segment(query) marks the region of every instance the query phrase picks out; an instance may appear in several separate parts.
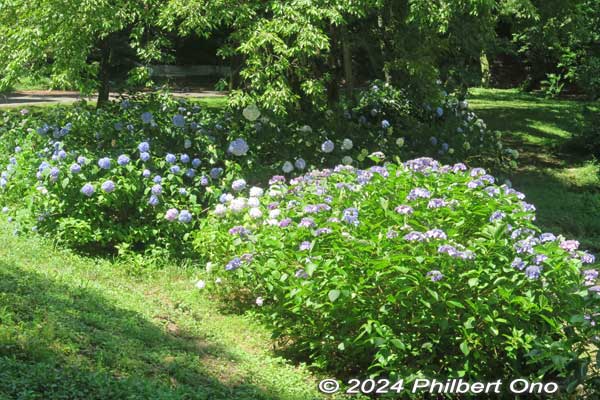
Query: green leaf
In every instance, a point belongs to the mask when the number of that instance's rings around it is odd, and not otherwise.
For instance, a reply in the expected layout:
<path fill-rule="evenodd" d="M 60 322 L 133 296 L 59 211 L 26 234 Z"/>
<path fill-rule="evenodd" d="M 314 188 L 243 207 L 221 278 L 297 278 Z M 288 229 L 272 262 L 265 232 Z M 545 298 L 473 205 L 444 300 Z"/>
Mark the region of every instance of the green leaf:
<path fill-rule="evenodd" d="M 339 297 L 341 293 L 339 290 L 335 289 L 330 291 L 329 292 L 328 297 L 331 302 L 335 302 Z"/>
<path fill-rule="evenodd" d="M 446 302 L 450 307 L 455 308 L 459 308 L 463 309 L 466 307 L 461 303 L 453 300 L 449 300 Z"/>
<path fill-rule="evenodd" d="M 401 340 L 397 339 L 392 339 L 390 342 L 397 348 L 401 350 L 405 350 L 405 346 L 403 342 Z"/>
<path fill-rule="evenodd" d="M 470 278 L 468 281 L 468 285 L 471 287 L 473 287 L 477 286 L 479 282 L 478 278 Z"/>
<path fill-rule="evenodd" d="M 467 342 L 462 342 L 460 345 L 460 349 L 463 353 L 464 355 L 468 355 L 470 352 L 469 346 L 468 346 Z"/>

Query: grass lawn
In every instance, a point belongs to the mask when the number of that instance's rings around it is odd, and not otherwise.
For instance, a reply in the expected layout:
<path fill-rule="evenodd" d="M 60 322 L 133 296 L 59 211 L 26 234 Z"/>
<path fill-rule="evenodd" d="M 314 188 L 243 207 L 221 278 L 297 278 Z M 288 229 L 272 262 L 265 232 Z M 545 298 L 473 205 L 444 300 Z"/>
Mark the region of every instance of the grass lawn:
<path fill-rule="evenodd" d="M 504 144 L 520 151 L 519 168 L 511 178 L 514 187 L 527 195 L 527 199 L 537 207 L 538 223 L 546 230 L 579 240 L 585 248 L 598 252 L 600 247 L 600 172 L 598 164 L 593 161 L 592 157 L 574 153 L 568 150 L 568 145 L 573 133 L 580 129 L 583 102 L 572 100 L 556 100 L 520 93 L 516 90 L 480 89 L 471 89 L 469 101 L 473 110 L 485 121 L 489 128 L 505 132 Z M 595 103 L 595 107 L 600 113 L 600 104 Z"/>
<path fill-rule="evenodd" d="M 214 305 L 194 287 L 196 268 L 180 266 L 158 270 L 136 277 L 126 273 L 132 266 L 76 256 L 67 251 L 58 251 L 39 238 L 14 237 L 7 223 L 0 223 L 0 352 L 0 398 L 39 399 L 285 399 L 296 400 L 321 398 L 316 388 L 317 379 L 303 367 L 292 366 L 274 354 L 268 332 L 245 316 L 220 314 Z"/>

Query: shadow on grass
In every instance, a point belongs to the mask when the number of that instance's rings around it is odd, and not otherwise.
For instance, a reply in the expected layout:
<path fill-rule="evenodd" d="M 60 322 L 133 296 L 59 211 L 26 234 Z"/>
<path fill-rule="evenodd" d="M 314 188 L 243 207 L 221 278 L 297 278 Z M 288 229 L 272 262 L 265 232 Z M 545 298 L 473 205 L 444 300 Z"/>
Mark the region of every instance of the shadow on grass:
<path fill-rule="evenodd" d="M 600 208 L 600 187 L 594 185 L 574 186 L 546 172 L 528 172 L 515 175 L 512 179 L 514 187 L 527 195 L 526 201 L 532 203 L 536 206 L 537 224 L 545 230 L 557 234 L 562 234 L 566 237 L 579 240 L 582 244 L 582 248 L 596 252 L 600 252 Z"/>
<path fill-rule="evenodd" d="M 234 356 L 225 349 L 206 342 L 180 329 L 171 321 L 164 327 L 156 325 L 140 314 L 117 306 L 84 283 L 79 286 L 67 285 L 50 277 L 24 269 L 0 260 L 0 398 L 89 399 L 207 399 L 275 399 L 259 388 L 246 384 L 236 369 Z"/>

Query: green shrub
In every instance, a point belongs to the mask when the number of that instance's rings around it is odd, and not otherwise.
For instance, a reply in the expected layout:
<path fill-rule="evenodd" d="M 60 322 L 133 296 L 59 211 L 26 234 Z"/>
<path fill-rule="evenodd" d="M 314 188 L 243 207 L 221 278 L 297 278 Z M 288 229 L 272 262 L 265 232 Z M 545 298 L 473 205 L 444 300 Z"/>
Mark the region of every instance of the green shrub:
<path fill-rule="evenodd" d="M 590 377 L 586 373 L 590 364 L 600 297 L 596 270 L 584 265 L 595 261 L 591 254 L 577 250 L 578 243 L 548 233 L 540 234 L 533 223 L 535 207 L 523 201 L 523 195 L 508 187 L 495 185 L 494 178 L 479 167 L 466 171 L 464 163 L 446 167 L 427 157 L 397 165 L 389 164 L 362 170 L 347 166 L 314 171 L 289 181 L 279 175 L 272 178 L 268 189 L 251 188 L 248 197 L 236 194 L 215 207 L 194 238 L 197 251 L 210 260 L 205 277 L 196 285 L 219 297 L 227 304 L 254 308 L 271 326 L 276 336 L 310 358 L 317 365 L 333 370 L 340 376 L 370 373 L 409 380 L 419 377 L 454 378 L 493 380 L 514 377 L 561 381 L 570 391 Z M 381 159 L 383 154 L 373 154 L 373 160 Z"/>

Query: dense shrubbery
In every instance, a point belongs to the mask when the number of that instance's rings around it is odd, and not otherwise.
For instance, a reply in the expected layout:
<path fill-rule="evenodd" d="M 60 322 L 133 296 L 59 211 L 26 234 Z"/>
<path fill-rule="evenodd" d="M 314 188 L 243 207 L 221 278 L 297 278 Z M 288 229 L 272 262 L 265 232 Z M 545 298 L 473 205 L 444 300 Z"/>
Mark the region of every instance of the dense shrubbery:
<path fill-rule="evenodd" d="M 256 310 L 271 324 L 277 336 L 321 365 L 342 374 L 371 373 L 411 379 L 417 377 L 463 377 L 479 380 L 519 377 L 562 381 L 571 391 L 586 378 L 592 342 L 596 340 L 599 299 L 598 271 L 587 265 L 595 261 L 591 254 L 578 250 L 578 242 L 540 232 L 533 223 L 535 207 L 523 201 L 523 195 L 504 185 L 500 186 L 482 168 L 467 169 L 464 164 L 444 166 L 426 157 L 398 165 L 386 164 L 363 170 L 347 166 L 315 171 L 287 181 L 283 176 L 273 176 L 266 191 L 255 187 L 224 199 L 204 222 L 194 241 L 199 252 L 212 261 L 207 266 L 207 276 L 197 284 L 229 302 L 257 305 Z"/>
<path fill-rule="evenodd" d="M 380 149 L 403 158 L 419 154 L 437 154 L 448 162 L 463 159 L 498 166 L 506 165 L 513 154 L 502 151 L 497 135 L 486 130 L 484 123 L 466 109 L 466 104 L 444 96 L 437 108 L 417 106 L 407 100 L 401 91 L 383 85 L 374 86 L 362 94 L 357 105 L 342 111 L 329 111 L 323 121 L 315 119 L 289 122 L 262 114 L 254 105 L 240 112 L 203 110 L 196 106 L 165 97 L 124 101 L 104 109 L 94 110 L 84 106 L 51 109 L 40 112 L 7 113 L 2 117 L 5 123 L 1 130 L 3 151 L 0 157 L 0 203 L 20 225 L 17 229 L 35 229 L 46 233 L 71 246 L 90 250 L 105 249 L 125 244 L 140 249 L 154 244 L 171 252 L 184 252 L 188 232 L 194 228 L 208 204 L 215 201 L 232 182 L 244 178 L 253 183 L 278 171 L 287 174 L 313 167 L 330 166 L 341 163 L 362 166 L 368 153 Z M 17 205 L 24 202 L 28 211 Z"/>

